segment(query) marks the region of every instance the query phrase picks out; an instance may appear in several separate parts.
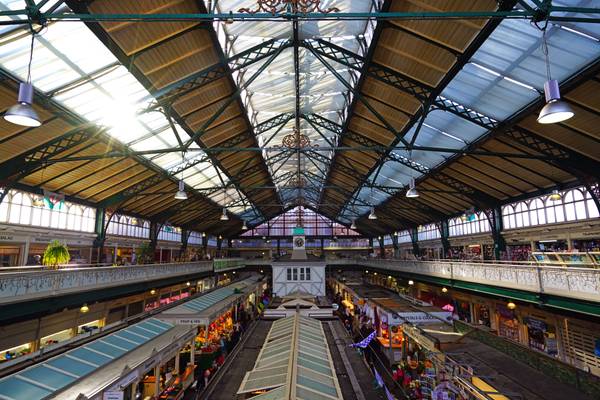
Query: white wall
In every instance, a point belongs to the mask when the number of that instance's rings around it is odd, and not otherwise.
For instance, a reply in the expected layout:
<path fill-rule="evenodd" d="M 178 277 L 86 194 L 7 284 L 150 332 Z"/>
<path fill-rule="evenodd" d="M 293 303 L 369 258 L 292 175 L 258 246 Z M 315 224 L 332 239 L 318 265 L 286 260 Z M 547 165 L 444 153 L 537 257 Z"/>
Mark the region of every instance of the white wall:
<path fill-rule="evenodd" d="M 276 296 L 285 296 L 293 292 L 300 291 L 309 293 L 315 296 L 325 296 L 325 263 L 309 263 L 272 263 L 273 273 L 273 291 Z M 287 280 L 287 268 L 297 269 L 297 280 L 293 280 L 294 276 L 292 273 L 292 280 Z M 300 280 L 301 277 L 300 268 L 310 268 L 310 280 L 306 280 L 306 272 L 303 280 Z"/>

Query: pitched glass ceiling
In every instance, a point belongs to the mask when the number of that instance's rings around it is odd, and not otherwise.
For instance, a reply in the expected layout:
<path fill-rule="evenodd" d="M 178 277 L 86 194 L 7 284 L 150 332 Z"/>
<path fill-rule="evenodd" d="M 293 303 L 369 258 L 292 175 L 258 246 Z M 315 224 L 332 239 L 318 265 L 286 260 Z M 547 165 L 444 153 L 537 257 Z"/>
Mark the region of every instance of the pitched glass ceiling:
<path fill-rule="evenodd" d="M 289 113 L 294 115 L 296 107 L 294 48 L 286 48 L 245 91 L 245 102 L 250 120 L 255 125 L 281 114 Z M 258 135 L 258 143 L 263 148 L 263 153 L 283 203 L 288 204 L 301 196 L 314 206 L 318 201 L 321 184 L 330 166 L 322 161 L 309 159 L 304 153 L 300 153 L 300 170 L 304 172 L 307 189 L 283 189 L 297 176 L 298 164 L 297 153 L 291 152 L 290 157 L 272 164 L 268 161 L 282 152 L 272 148 L 282 145 L 283 138 L 293 133 L 295 121 L 293 117 L 281 128 L 275 127 Z M 343 84 L 307 49 L 299 47 L 299 101 L 301 114 L 316 113 L 339 124 L 343 123 L 344 113 L 352 97 Z M 214 23 L 220 43 L 225 53 L 230 56 L 270 39 L 293 40 L 293 22 L 253 21 L 255 22 Z M 371 41 L 375 22 L 359 21 L 305 21 L 299 23 L 299 40 L 312 40 L 321 38 L 359 54 L 364 55 Z M 300 119 L 299 127 L 300 133 L 309 137 L 311 145 L 328 148 L 337 143 L 335 134 L 325 129 L 315 130 L 305 119 Z M 324 10 L 334 6 L 342 12 L 370 12 L 377 2 L 358 0 L 324 0 L 321 5 Z M 236 12 L 242 8 L 256 9 L 256 0 L 221 0 L 216 4 L 219 12 Z M 234 73 L 235 80 L 241 85 L 268 60 L 264 60 L 251 66 L 241 73 Z M 356 77 L 352 72 L 335 62 L 330 63 L 346 81 L 355 84 Z M 320 150 L 330 160 L 333 152 Z M 204 1 L 208 8 L 210 2 Z"/>
<path fill-rule="evenodd" d="M 150 112 L 139 112 L 149 108 L 155 99 L 84 24 L 79 22 L 52 23 L 36 36 L 32 65 L 32 80 L 35 88 L 84 119 L 106 127 L 108 134 L 136 151 L 158 150 L 178 146 L 177 138 L 164 114 L 158 111 Z M 26 78 L 31 38 L 28 29 L 0 26 L 0 68 L 22 80 Z M 207 188 L 226 184 L 230 181 L 223 172 L 209 161 L 204 161 L 184 170 L 183 178 L 187 185 L 197 189 Z M 206 154 L 194 143 L 184 159 L 180 153 L 148 154 L 144 156 L 162 169 L 172 171 L 190 161 L 206 159 Z M 221 205 L 247 203 L 246 199 L 236 188 L 210 194 L 210 198 Z M 0 10 L 25 9 L 25 0 L 0 0 Z M 227 208 L 229 212 L 240 213 L 245 212 L 245 216 L 254 217 L 253 211 L 245 211 L 245 206 Z M 188 136 L 179 125 L 174 124 L 176 131 L 183 140 Z"/>
<path fill-rule="evenodd" d="M 541 49 L 541 31 L 526 20 L 504 19 L 457 75 L 442 92 L 437 100 L 451 100 L 465 107 L 476 111 L 496 121 L 502 121 L 509 118 L 530 103 L 543 95 L 543 86 L 546 79 L 544 59 Z M 600 25 L 562 22 L 549 24 L 547 34 L 552 76 L 561 82 L 573 75 L 600 56 Z M 434 110 L 428 114 L 415 142 L 416 146 L 425 146 L 461 150 L 485 134 L 488 130 L 456 115 L 442 110 Z M 374 171 L 369 180 L 380 186 L 403 187 L 409 184 L 411 178 L 418 178 L 422 173 L 397 162 L 387 161 L 378 173 Z M 364 214 L 369 211 L 368 204 L 377 205 L 391 196 L 376 189 L 364 188 L 358 194 L 356 205 L 348 205 L 341 213 L 339 220 L 350 222 L 356 212 Z M 396 150 L 392 154 L 412 160 L 420 165 L 419 170 L 434 168 L 447 160 L 451 153 Z M 589 0 L 577 1 L 553 1 L 553 5 L 560 6 L 582 7 L 589 6 Z M 415 134 L 415 126 L 406 135 L 408 142 Z M 533 1 L 528 2 L 535 8 Z M 579 17 L 584 14 L 572 14 Z"/>

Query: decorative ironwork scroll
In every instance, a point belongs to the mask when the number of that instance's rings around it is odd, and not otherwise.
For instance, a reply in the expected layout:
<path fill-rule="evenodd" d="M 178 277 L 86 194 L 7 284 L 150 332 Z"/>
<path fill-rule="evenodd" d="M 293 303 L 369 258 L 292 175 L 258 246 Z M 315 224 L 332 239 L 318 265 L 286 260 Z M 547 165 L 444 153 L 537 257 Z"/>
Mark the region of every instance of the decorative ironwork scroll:
<path fill-rule="evenodd" d="M 302 14 L 306 14 L 316 12 L 324 13 L 339 12 L 339 8 L 333 7 L 326 9 L 321 9 L 321 0 L 257 0 L 257 8 L 253 10 L 246 8 L 239 9 L 239 13 L 245 13 L 254 14 L 260 12 L 267 12 L 274 15 L 283 13 Z"/>

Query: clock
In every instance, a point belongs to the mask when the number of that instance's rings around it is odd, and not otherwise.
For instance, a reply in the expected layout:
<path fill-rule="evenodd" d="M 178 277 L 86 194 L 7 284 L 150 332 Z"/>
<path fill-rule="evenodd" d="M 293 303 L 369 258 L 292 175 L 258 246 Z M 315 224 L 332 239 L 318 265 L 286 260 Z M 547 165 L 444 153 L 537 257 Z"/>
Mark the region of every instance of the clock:
<path fill-rule="evenodd" d="M 294 241 L 295 246 L 299 248 L 303 247 L 304 245 L 304 239 L 302 238 L 296 238 Z"/>

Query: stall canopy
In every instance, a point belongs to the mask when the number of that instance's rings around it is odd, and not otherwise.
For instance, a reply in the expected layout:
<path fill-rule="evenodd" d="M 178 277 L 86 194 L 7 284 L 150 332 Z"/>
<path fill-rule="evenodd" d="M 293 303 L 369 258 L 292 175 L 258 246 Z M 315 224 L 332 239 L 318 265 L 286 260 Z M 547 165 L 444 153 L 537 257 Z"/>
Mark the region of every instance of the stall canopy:
<path fill-rule="evenodd" d="M 260 391 L 267 392 L 251 398 L 279 400 L 298 399 L 302 400 L 317 399 L 343 399 L 323 329 L 320 321 L 297 314 L 274 322 L 268 334 L 262 349 L 252 370 L 247 372 L 238 391 L 238 395 Z"/>
<path fill-rule="evenodd" d="M 6 377 L 0 380 L 0 400 L 41 400 L 59 391 L 117 359 L 171 330 L 174 325 L 152 318 L 108 335 L 31 367 Z"/>

